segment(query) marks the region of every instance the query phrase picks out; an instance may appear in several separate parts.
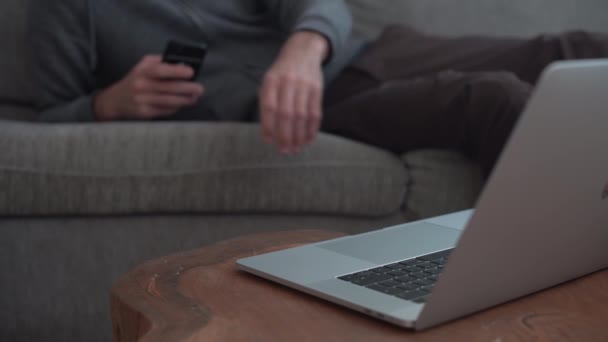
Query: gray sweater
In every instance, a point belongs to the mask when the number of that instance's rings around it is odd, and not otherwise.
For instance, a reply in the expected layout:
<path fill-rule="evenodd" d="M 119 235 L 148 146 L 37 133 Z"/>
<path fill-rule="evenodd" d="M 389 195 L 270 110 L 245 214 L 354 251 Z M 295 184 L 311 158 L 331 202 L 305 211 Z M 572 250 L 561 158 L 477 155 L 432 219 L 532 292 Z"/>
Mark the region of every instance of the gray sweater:
<path fill-rule="evenodd" d="M 221 120 L 255 120 L 257 115 L 257 91 L 264 73 L 275 59 L 282 45 L 292 32 L 300 30 L 312 30 L 323 34 L 330 40 L 332 55 L 325 67 L 326 81 L 330 81 L 353 58 L 361 44 L 351 37 L 352 22 L 349 10 L 342 0 L 51 0 L 33 0 L 29 20 L 30 63 L 36 88 L 37 106 L 41 111 L 40 120 L 54 122 L 94 121 L 92 98 L 96 92 L 120 80 L 147 54 L 161 54 L 168 40 L 173 39 L 186 42 L 205 42 L 209 50 L 199 81 L 205 85 L 207 92 L 195 106 L 184 109 L 174 119 Z"/>

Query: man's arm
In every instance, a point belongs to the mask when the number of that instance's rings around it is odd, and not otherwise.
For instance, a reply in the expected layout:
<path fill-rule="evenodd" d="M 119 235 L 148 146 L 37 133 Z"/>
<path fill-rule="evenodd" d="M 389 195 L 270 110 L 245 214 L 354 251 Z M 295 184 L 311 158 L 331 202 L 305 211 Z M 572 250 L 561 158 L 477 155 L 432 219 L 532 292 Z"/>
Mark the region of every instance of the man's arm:
<path fill-rule="evenodd" d="M 275 62 L 266 75 L 260 91 L 260 105 L 262 133 L 267 142 L 276 144 L 284 154 L 296 152 L 311 142 L 319 131 L 322 115 L 323 73 L 323 64 L 330 63 L 333 55 L 339 54 L 346 45 L 350 37 L 352 22 L 350 12 L 342 0 L 310 0 L 294 1 L 266 0 L 266 5 L 275 13 L 280 26 L 289 36 Z"/>
<path fill-rule="evenodd" d="M 58 122 L 107 121 L 125 119 L 147 119 L 172 115 L 180 109 L 195 104 L 205 91 L 201 84 L 187 81 L 194 74 L 190 67 L 163 63 L 160 56 L 144 56 L 124 78 L 105 89 L 98 89 L 95 76 L 97 56 L 93 18 L 89 6 L 89 1 L 83 0 L 49 1 L 37 0 L 30 7 L 29 35 L 31 71 L 33 75 L 36 105 L 40 111 L 39 119 L 43 121 Z"/>
<path fill-rule="evenodd" d="M 329 52 L 329 44 L 325 37 L 317 33 L 301 31 L 292 35 L 283 47 L 277 59 L 265 76 L 260 92 L 260 106 L 262 134 L 266 142 L 270 144 L 276 144 L 283 153 L 287 154 L 296 152 L 312 141 L 319 130 L 322 116 L 323 75 L 321 66 Z"/>
<path fill-rule="evenodd" d="M 34 99 L 36 106 L 40 111 L 39 120 L 44 121 L 55 122 L 94 121 L 93 104 L 91 95 L 95 86 L 94 71 L 96 60 L 94 35 L 91 31 L 91 19 L 87 1 L 40 1 L 35 1 L 29 6 L 28 35 L 30 69 L 34 86 Z"/>
<path fill-rule="evenodd" d="M 316 32 L 324 36 L 328 41 L 330 49 L 328 57 L 332 57 L 334 50 L 337 54 L 344 49 L 350 39 L 352 28 L 352 17 L 349 9 L 343 0 L 262 0 L 269 9 L 275 13 L 280 26 L 285 32 L 292 33 L 299 31 L 309 31 Z"/>

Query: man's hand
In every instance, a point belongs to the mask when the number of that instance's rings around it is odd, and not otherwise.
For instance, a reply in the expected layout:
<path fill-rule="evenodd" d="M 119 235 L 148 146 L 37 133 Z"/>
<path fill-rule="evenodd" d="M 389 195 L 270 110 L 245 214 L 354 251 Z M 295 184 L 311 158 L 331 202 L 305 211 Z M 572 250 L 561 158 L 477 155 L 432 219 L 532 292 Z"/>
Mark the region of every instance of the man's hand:
<path fill-rule="evenodd" d="M 123 119 L 149 119 L 172 115 L 182 108 L 194 105 L 204 92 L 202 85 L 188 81 L 193 75 L 194 71 L 190 67 L 182 65 L 174 65 L 163 63 L 161 56 L 151 55 L 143 58 L 125 78 L 98 94 L 94 100 L 95 115 L 99 121 L 107 121 Z"/>
<path fill-rule="evenodd" d="M 297 152 L 314 139 L 319 130 L 322 116 L 322 105 L 323 83 L 322 65 L 329 52 L 329 44 L 325 36 L 312 32 L 298 32 L 291 36 L 282 49 L 280 55 L 265 76 L 260 92 L 260 106 L 262 133 L 266 142 L 277 145 L 282 153 L 287 154 Z"/>

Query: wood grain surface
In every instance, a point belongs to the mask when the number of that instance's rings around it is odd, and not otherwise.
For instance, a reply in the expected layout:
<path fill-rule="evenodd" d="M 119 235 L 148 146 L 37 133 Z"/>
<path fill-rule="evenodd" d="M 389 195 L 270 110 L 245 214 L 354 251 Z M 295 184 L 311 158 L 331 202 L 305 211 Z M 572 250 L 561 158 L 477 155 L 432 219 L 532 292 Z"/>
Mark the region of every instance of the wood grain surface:
<path fill-rule="evenodd" d="M 374 319 L 316 298 L 238 271 L 234 262 L 239 258 L 337 237 L 338 233 L 322 231 L 295 231 L 247 236 L 145 263 L 135 268 L 115 282 L 111 292 L 112 317 L 115 340 L 119 342 L 144 341 L 148 342 L 239 341 L 479 341 L 497 342 L 518 341 L 608 341 L 608 272 L 601 272 L 531 296 L 487 310 L 423 332 L 411 332 Z"/>

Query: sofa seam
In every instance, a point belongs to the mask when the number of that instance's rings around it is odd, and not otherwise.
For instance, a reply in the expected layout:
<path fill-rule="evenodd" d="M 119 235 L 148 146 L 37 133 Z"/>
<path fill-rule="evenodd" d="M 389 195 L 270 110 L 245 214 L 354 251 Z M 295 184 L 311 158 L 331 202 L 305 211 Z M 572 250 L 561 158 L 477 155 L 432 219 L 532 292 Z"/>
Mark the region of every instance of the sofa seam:
<path fill-rule="evenodd" d="M 407 158 L 403 158 L 402 161 L 403 161 L 403 165 L 407 173 L 406 180 L 405 188 L 406 188 L 403 195 L 403 199 L 400 208 L 403 213 L 406 213 L 409 209 L 408 205 L 411 197 L 411 190 L 414 185 L 414 180 L 412 176 L 411 178 L 411 173 L 412 167 Z"/>
<path fill-rule="evenodd" d="M 261 166 L 235 167 L 222 168 L 222 167 L 172 172 L 149 172 L 140 171 L 114 175 L 110 174 L 106 174 L 79 172 L 72 172 L 48 170 L 39 170 L 31 168 L 13 167 L 1 167 L 0 172 L 19 172 L 43 175 L 56 175 L 61 176 L 84 177 L 113 178 L 144 177 L 173 176 L 181 176 L 194 175 L 203 173 L 226 172 L 252 171 L 278 169 L 284 170 L 299 167 L 331 167 L 335 168 L 344 167 L 362 167 L 366 169 L 385 170 L 391 170 L 392 168 L 380 166 L 376 166 L 368 163 L 351 163 L 347 164 L 329 163 L 308 163 L 304 164 L 281 165 Z"/>

